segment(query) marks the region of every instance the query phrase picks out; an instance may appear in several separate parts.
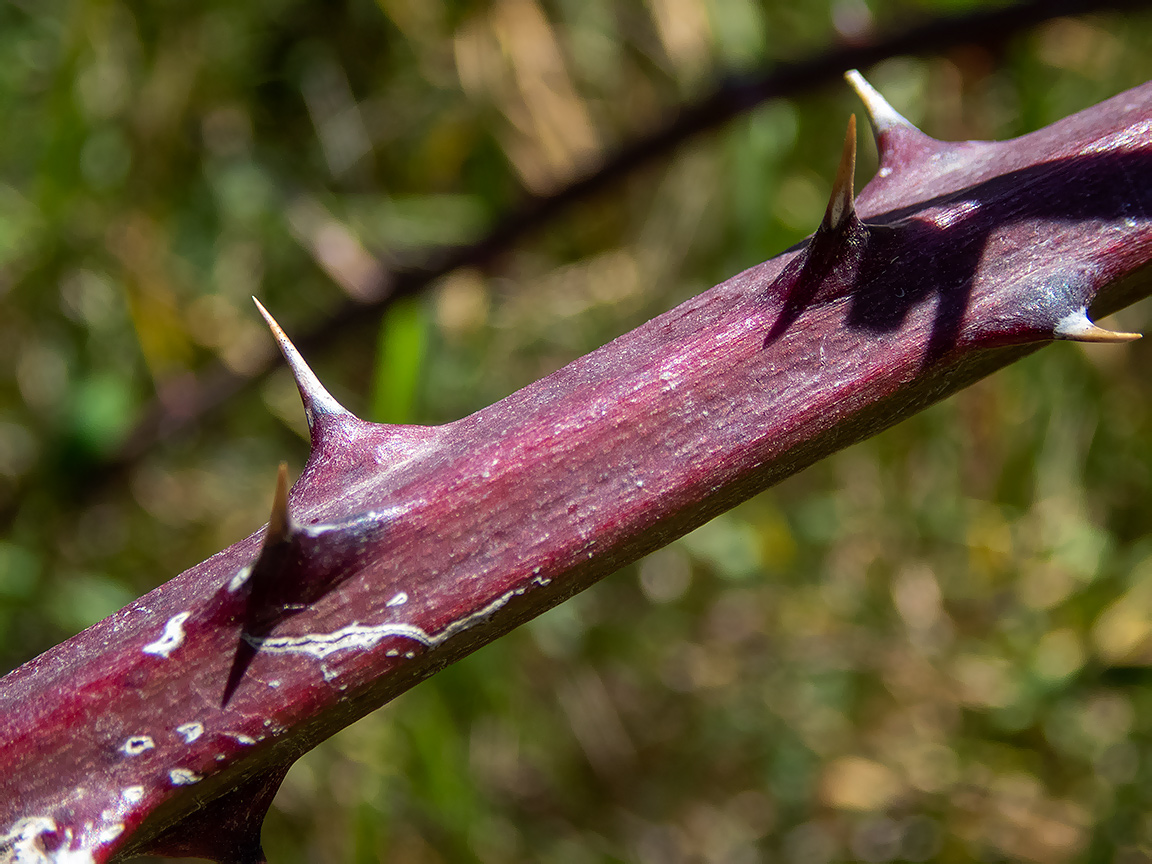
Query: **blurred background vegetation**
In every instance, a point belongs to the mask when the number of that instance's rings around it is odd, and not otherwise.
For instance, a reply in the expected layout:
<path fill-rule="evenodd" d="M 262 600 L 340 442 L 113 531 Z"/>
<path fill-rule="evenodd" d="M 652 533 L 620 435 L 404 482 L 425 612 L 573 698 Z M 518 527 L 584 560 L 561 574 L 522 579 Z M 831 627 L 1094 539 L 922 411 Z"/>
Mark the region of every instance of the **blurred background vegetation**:
<path fill-rule="evenodd" d="M 274 362 L 272 343 L 248 297 L 257 293 L 293 336 L 338 320 L 305 353 L 337 398 L 369 419 L 438 424 L 474 411 L 809 234 L 821 217 L 848 113 L 861 109 L 843 84 L 765 102 L 558 212 L 473 266 L 456 269 L 390 306 L 380 304 L 404 273 L 440 259 L 439 248 L 479 241 L 524 199 L 556 193 L 732 74 L 765 69 L 973 5 L 963 0 L 496 0 L 389 0 L 144 3 L 121 0 L 16 0 L 0 7 L 0 550 L 0 661 L 6 671 L 263 524 L 278 461 L 299 469 L 306 455 L 303 414 L 286 371 L 238 383 Z M 268 818 L 265 846 L 274 862 L 751 864 L 760 861 L 1152 861 L 1152 845 L 1152 343 L 1123 346 L 1056 345 L 939 406 L 778 486 L 462 662 L 307 754 L 291 771 Z M 1152 14 L 1052 19 L 1006 39 L 1000 32 L 928 57 L 894 56 L 865 72 L 904 114 L 937 138 L 1002 138 L 1024 133 L 1152 77 Z M 1118 330 L 1152 329 L 1147 305 L 1121 312 Z M 861 183 L 876 163 L 864 153 Z"/>

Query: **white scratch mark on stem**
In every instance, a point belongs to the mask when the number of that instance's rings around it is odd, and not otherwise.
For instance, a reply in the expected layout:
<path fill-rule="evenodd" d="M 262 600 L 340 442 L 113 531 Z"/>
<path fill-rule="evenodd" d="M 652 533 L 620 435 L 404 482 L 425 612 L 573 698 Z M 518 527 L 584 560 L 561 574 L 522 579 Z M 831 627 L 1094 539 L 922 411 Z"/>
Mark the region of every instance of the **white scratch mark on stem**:
<path fill-rule="evenodd" d="M 187 621 L 191 614 L 190 612 L 182 612 L 168 619 L 165 625 L 163 633 L 158 640 L 143 647 L 142 651 L 167 658 L 184 640 L 183 624 Z"/>
<path fill-rule="evenodd" d="M 182 725 L 176 728 L 176 733 L 182 736 L 187 744 L 191 744 L 201 736 L 204 731 L 204 727 L 202 723 L 193 721 Z"/>
<path fill-rule="evenodd" d="M 20 818 L 0 838 L 0 860 L 14 864 L 95 864 L 94 849 L 111 842 L 124 831 L 125 826 L 120 822 L 98 826 L 89 820 L 78 832 L 71 827 L 61 827 L 54 818 L 42 815 Z M 48 834 L 49 843 L 40 839 Z"/>
<path fill-rule="evenodd" d="M 125 740 L 119 749 L 123 753 L 128 756 L 137 756 L 155 747 L 155 743 L 151 737 L 146 735 L 132 736 Z"/>
<path fill-rule="evenodd" d="M 16 821 L 6 833 L 0 836 L 0 848 L 10 855 L 16 853 L 8 859 L 14 862 L 30 862 L 30 864 L 50 864 L 51 860 L 43 851 L 38 839 L 43 834 L 55 834 L 58 825 L 54 819 L 45 816 L 24 817 Z"/>
<path fill-rule="evenodd" d="M 241 567 L 229 582 L 227 588 L 228 592 L 234 592 L 244 585 L 251 575 L 252 571 L 251 565 L 246 565 Z"/>
<path fill-rule="evenodd" d="M 474 613 L 450 623 L 440 632 L 431 634 L 419 626 L 400 622 L 391 622 L 372 625 L 352 624 L 331 633 L 318 633 L 295 637 L 255 637 L 245 634 L 243 638 L 259 650 L 271 653 L 302 653 L 322 659 L 340 650 L 366 650 L 372 648 L 385 638 L 396 636 L 413 640 L 431 648 L 436 648 L 454 636 L 484 621 L 501 608 L 514 596 L 524 593 L 524 588 L 508 591 Z M 404 656 L 415 656 L 411 651 Z"/>
<path fill-rule="evenodd" d="M 125 829 L 124 823 L 114 823 L 103 828 L 97 836 L 100 845 L 109 843 L 117 838 Z"/>
<path fill-rule="evenodd" d="M 192 785 L 201 781 L 201 776 L 188 769 L 180 768 L 174 768 L 169 771 L 169 779 L 173 785 Z"/>
<path fill-rule="evenodd" d="M 145 791 L 143 786 L 136 785 L 127 787 L 121 788 L 121 798 L 126 804 L 133 805 L 138 803 L 143 800 Z"/>

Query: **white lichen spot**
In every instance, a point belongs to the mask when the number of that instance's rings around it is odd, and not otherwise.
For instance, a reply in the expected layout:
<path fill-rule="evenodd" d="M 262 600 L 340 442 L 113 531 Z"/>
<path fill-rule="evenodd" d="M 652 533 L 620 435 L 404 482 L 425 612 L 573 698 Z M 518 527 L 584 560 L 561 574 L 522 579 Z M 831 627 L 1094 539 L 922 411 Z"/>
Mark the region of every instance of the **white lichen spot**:
<path fill-rule="evenodd" d="M 240 589 L 247 581 L 251 575 L 252 571 L 251 565 L 246 565 L 238 570 L 237 572 L 229 582 L 227 588 L 228 592 L 234 592 Z"/>
<path fill-rule="evenodd" d="M 408 659 L 414 659 L 416 653 L 412 651 L 408 651 L 404 653 L 404 657 Z"/>
<path fill-rule="evenodd" d="M 169 778 L 172 784 L 177 786 L 190 785 L 200 782 L 202 777 L 189 769 L 181 768 L 174 768 L 169 771 Z"/>
<path fill-rule="evenodd" d="M 226 732 L 224 734 L 234 739 L 239 744 L 247 746 L 253 745 L 257 742 L 255 739 L 245 734 L 237 732 Z"/>
<path fill-rule="evenodd" d="M 408 600 L 408 593 L 401 591 L 392 597 L 385 605 L 389 607 L 394 607 L 404 605 Z"/>
<path fill-rule="evenodd" d="M 116 839 L 125 829 L 124 823 L 113 823 L 105 826 L 97 835 L 97 839 L 100 845 L 109 843 Z"/>
<path fill-rule="evenodd" d="M 282 686 L 282 681 L 278 680 L 271 680 L 267 682 L 267 686 L 274 689 Z"/>
<path fill-rule="evenodd" d="M 121 799 L 127 804 L 134 805 L 143 800 L 145 792 L 144 786 L 129 786 L 121 789 Z"/>
<path fill-rule="evenodd" d="M 168 619 L 165 625 L 163 633 L 159 639 L 143 647 L 142 651 L 167 658 L 184 640 L 184 633 L 183 626 L 190 616 L 191 612 L 182 612 Z"/>
<path fill-rule="evenodd" d="M 6 856 L 1 860 L 15 864 L 26 862 L 30 864 L 51 864 L 52 860 L 44 851 L 37 839 L 43 834 L 56 834 L 57 824 L 54 819 L 45 816 L 24 817 L 16 821 L 5 834 L 0 835 L 0 851 Z"/>
<path fill-rule="evenodd" d="M 61 828 L 54 819 L 43 815 L 18 819 L 6 833 L 0 836 L 0 861 L 4 864 L 94 864 L 95 858 L 92 849 L 115 838 L 105 838 L 112 827 L 119 828 L 116 835 L 123 831 L 123 825 L 110 826 L 95 834 L 93 824 L 88 821 L 78 838 L 72 828 Z M 51 835 L 51 843 L 45 843 L 40 838 L 46 834 Z"/>
<path fill-rule="evenodd" d="M 386 651 L 386 657 L 398 657 L 400 652 L 396 649 L 390 649 Z"/>
<path fill-rule="evenodd" d="M 644 481 L 640 479 L 639 479 L 635 481 L 635 484 L 637 488 L 643 488 L 644 486 Z"/>
<path fill-rule="evenodd" d="M 123 742 L 119 749 L 123 753 L 127 756 L 137 756 L 155 747 L 155 743 L 151 737 L 146 735 L 138 735 L 130 737 Z"/>
<path fill-rule="evenodd" d="M 202 723 L 196 721 L 183 724 L 175 729 L 176 733 L 182 736 L 187 744 L 191 744 L 201 736 L 204 731 L 204 727 Z"/>

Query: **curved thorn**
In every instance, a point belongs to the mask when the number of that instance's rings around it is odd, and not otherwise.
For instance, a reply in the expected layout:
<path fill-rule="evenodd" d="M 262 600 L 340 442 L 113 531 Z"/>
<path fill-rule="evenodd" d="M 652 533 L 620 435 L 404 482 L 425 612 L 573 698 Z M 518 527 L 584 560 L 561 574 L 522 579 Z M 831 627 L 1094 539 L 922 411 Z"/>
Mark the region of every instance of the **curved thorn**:
<path fill-rule="evenodd" d="M 332 397 L 312 371 L 279 325 L 257 298 L 253 297 L 254 302 L 267 323 L 280 349 L 294 376 L 303 401 L 309 428 L 313 428 L 318 416 L 339 414 L 346 415 L 351 414 Z"/>
<path fill-rule="evenodd" d="M 279 466 L 276 488 L 274 495 L 267 531 L 263 542 L 265 546 L 289 540 L 291 535 L 292 529 L 287 500 L 288 484 L 287 463 L 281 462 Z"/>
<path fill-rule="evenodd" d="M 837 230 L 855 213 L 854 196 L 854 175 L 856 151 L 856 121 L 854 113 L 849 119 L 841 160 L 837 171 L 824 221 L 824 227 L 830 230 Z"/>
<path fill-rule="evenodd" d="M 896 127 L 902 127 L 915 130 L 917 128 L 894 109 L 884 98 L 856 69 L 844 73 L 845 78 L 865 107 L 875 134 L 877 138 L 883 132 Z"/>
<path fill-rule="evenodd" d="M 1082 342 L 1114 343 L 1127 342 L 1142 338 L 1142 334 L 1138 333 L 1111 331 L 1100 327 L 1089 320 L 1085 310 L 1081 309 L 1064 317 L 1059 321 L 1054 329 L 1054 338 Z"/>

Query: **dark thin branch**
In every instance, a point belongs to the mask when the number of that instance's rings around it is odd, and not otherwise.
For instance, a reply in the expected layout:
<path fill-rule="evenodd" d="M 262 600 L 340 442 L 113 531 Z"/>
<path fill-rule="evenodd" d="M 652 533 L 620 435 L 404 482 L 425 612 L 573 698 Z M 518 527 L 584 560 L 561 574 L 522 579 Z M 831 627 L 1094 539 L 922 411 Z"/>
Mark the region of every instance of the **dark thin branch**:
<path fill-rule="evenodd" d="M 665 125 L 619 149 L 597 168 L 553 194 L 530 198 L 501 218 L 485 236 L 472 244 L 434 249 L 423 266 L 392 272 L 382 280 L 387 289 L 372 303 L 346 302 L 329 318 L 296 339 L 303 353 L 314 357 L 349 329 L 377 322 L 394 300 L 421 292 L 434 281 L 460 267 L 485 265 L 573 206 L 605 190 L 643 166 L 670 153 L 688 139 L 718 127 L 770 99 L 796 96 L 838 80 L 846 69 L 865 68 L 895 55 L 932 55 L 966 44 L 997 44 L 1054 18 L 1104 12 L 1128 12 L 1151 8 L 1150 0 L 1034 0 L 999 8 L 936 18 L 871 42 L 839 46 L 804 60 L 774 65 L 770 70 L 726 79 L 709 95 L 683 106 Z M 229 400 L 261 380 L 280 363 L 271 351 L 249 376 L 240 376 L 219 365 L 181 383 L 178 400 L 154 400 L 120 449 L 104 463 L 94 467 L 77 482 L 87 496 L 106 483 L 127 473 L 146 453 L 152 452 L 158 443 L 194 429 Z M 19 492 L 0 514 L 0 524 L 9 524 L 21 505 Z M 169 406 L 178 401 L 179 411 Z"/>

